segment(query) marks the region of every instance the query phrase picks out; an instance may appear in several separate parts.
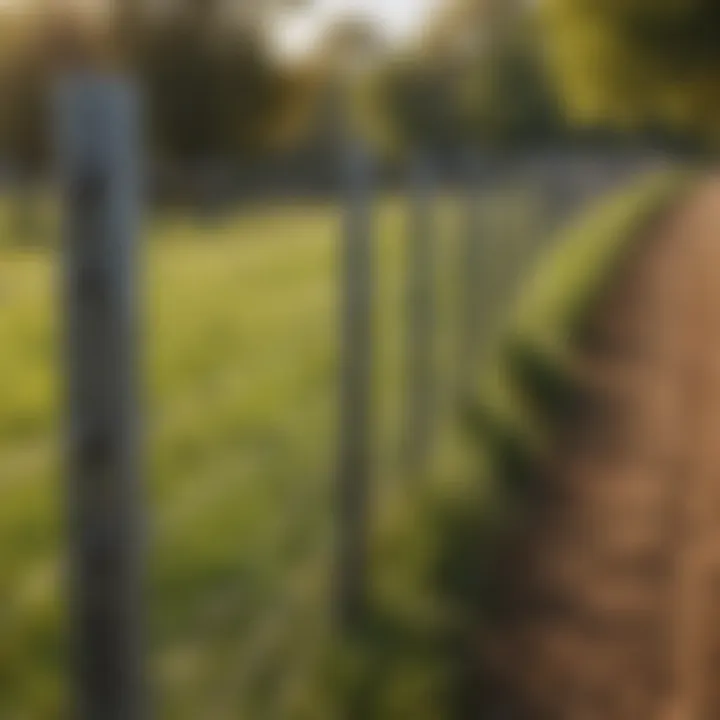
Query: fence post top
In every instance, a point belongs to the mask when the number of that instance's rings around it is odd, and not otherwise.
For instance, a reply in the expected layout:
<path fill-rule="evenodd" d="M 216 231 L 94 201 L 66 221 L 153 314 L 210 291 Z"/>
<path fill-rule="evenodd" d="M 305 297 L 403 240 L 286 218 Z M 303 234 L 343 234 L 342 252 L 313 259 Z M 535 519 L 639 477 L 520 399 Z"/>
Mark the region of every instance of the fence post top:
<path fill-rule="evenodd" d="M 68 102 L 73 103 L 80 102 L 104 104 L 125 103 L 131 104 L 136 103 L 139 95 L 136 83 L 122 73 L 88 69 L 80 69 L 63 72 L 58 78 L 55 85 L 55 91 L 61 102 Z"/>
<path fill-rule="evenodd" d="M 57 123 L 54 131 L 57 135 L 58 147 L 62 153 L 92 152 L 103 157 L 118 157 L 126 152 L 129 137 L 139 139 L 141 120 L 141 102 L 134 82 L 121 74 L 90 70 L 66 72 L 57 81 L 53 89 L 52 100 Z"/>

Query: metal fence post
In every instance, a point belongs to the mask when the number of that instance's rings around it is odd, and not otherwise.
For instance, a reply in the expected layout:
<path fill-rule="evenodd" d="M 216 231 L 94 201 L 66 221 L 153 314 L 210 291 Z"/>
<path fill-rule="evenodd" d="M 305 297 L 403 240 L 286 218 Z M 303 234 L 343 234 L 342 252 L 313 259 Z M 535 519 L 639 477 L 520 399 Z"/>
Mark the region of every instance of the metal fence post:
<path fill-rule="evenodd" d="M 69 491 L 70 572 L 76 689 L 75 716 L 84 720 L 142 720 L 147 717 L 142 650 L 142 531 L 136 367 L 136 247 L 140 218 L 140 125 L 138 100 L 130 83 L 90 72 L 77 74 L 63 81 L 57 91 L 55 113 L 60 180 L 62 186 L 67 366 L 67 468 Z"/>
<path fill-rule="evenodd" d="M 435 240 L 432 175 L 429 161 L 420 153 L 410 167 L 411 201 L 407 250 L 406 316 L 407 322 L 405 356 L 405 408 L 403 450 L 406 469 L 411 472 L 424 472 L 432 451 L 433 419 L 435 398 L 434 369 L 434 346 L 435 310 L 434 306 Z"/>
<path fill-rule="evenodd" d="M 347 190 L 346 210 L 340 262 L 341 332 L 341 396 L 338 481 L 339 502 L 338 513 L 338 608 L 340 624 L 347 630 L 356 629 L 362 622 L 366 610 L 368 536 L 369 532 L 369 498 L 371 479 L 371 428 L 373 343 L 372 339 L 372 171 L 370 157 L 362 142 L 352 138 L 343 146 L 344 178 Z"/>

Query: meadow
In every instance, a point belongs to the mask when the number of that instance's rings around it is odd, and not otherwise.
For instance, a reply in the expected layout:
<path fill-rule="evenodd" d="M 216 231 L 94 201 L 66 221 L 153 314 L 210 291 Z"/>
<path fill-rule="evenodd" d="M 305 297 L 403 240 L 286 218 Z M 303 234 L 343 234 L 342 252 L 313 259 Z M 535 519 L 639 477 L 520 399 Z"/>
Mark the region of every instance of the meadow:
<path fill-rule="evenodd" d="M 321 719 L 338 717 L 338 694 L 349 663 L 339 659 L 332 621 L 333 485 L 338 398 L 337 257 L 341 215 L 339 207 L 319 202 L 250 207 L 205 223 L 176 212 L 153 215 L 146 224 L 142 261 L 142 362 L 149 546 L 148 571 L 148 626 L 154 705 L 161 718 Z M 0 214 L 0 718 L 38 720 L 63 717 L 68 700 L 67 607 L 64 580 L 64 502 L 62 476 L 62 320 L 58 249 L 53 241 L 25 244 L 13 239 L 6 205 Z M 375 218 L 375 365 L 372 601 L 391 622 L 419 629 L 417 635 L 384 648 L 371 711 L 374 717 L 438 717 L 438 656 L 430 634 L 441 614 L 425 584 L 435 545 L 418 509 L 430 494 L 464 477 L 454 426 L 454 397 L 460 329 L 458 305 L 463 214 L 457 198 L 438 202 L 436 286 L 439 405 L 437 446 L 427 488 L 404 475 L 399 460 L 402 408 L 403 328 L 407 209 L 399 198 L 379 202 Z M 541 206 L 526 197 L 485 198 L 477 279 L 483 306 L 479 331 L 485 341 L 544 232 Z"/>

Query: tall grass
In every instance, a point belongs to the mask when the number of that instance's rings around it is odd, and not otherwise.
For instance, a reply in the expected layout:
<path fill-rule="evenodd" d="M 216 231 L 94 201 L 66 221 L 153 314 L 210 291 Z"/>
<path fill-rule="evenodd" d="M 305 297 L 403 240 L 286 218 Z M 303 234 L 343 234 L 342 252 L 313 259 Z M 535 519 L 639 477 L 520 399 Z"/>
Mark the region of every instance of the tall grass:
<path fill-rule="evenodd" d="M 373 595 L 378 612 L 363 644 L 351 655 L 337 655 L 329 605 L 332 562 L 333 484 L 337 403 L 337 294 L 338 208 L 328 205 L 292 205 L 247 211 L 204 227 L 181 215 L 151 218 L 142 262 L 144 399 L 151 556 L 148 561 L 151 668 L 158 715 L 169 718 L 318 718 L 338 718 L 339 689 L 364 695 L 371 717 L 439 717 L 442 676 L 438 639 L 444 616 L 425 584 L 438 551 L 427 512 L 439 490 L 401 482 L 397 455 L 400 438 L 405 217 L 403 204 L 396 198 L 378 206 L 375 309 L 377 344 L 374 424 L 376 483 L 374 494 Z M 0 688 L 0 717 L 45 720 L 64 716 L 68 700 L 67 608 L 65 604 L 63 487 L 61 469 L 61 315 L 57 253 L 52 242 L 16 243 L 4 231 L 0 249 Z M 485 216 L 489 244 L 479 276 L 488 309 L 502 306 L 516 266 L 527 261 L 541 234 L 538 211 L 518 197 L 488 199 Z M 451 423 L 460 225 L 457 204 L 446 199 L 441 203 L 437 281 L 445 426 L 434 474 L 448 484 L 455 468 Z M 510 213 L 517 227 L 496 231 Z"/>

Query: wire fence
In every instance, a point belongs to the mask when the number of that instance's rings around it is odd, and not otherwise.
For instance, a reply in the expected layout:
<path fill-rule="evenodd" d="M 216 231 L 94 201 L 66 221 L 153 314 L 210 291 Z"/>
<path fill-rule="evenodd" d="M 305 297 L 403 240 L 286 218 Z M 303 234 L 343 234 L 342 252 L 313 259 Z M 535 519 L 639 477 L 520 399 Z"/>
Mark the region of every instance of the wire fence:
<path fill-rule="evenodd" d="M 303 333 L 322 346 L 318 365 L 320 422 L 310 442 L 300 435 L 303 414 L 311 418 L 316 396 L 300 391 L 260 429 L 231 403 L 251 402 L 247 389 L 236 398 L 202 396 L 194 422 L 208 426 L 206 448 L 180 450 L 167 484 L 181 485 L 183 472 L 205 479 L 203 470 L 220 459 L 222 467 L 190 502 L 188 513 L 207 504 L 229 520 L 211 548 L 201 547 L 217 528 L 211 516 L 204 536 L 165 541 L 163 553 L 177 557 L 160 571 L 171 596 L 182 606 L 183 581 L 202 597 L 195 611 L 211 618 L 203 631 L 209 638 L 214 615 L 245 628 L 226 648 L 220 631 L 206 656 L 213 654 L 244 677 L 225 676 L 226 700 L 256 717 L 289 717 L 278 705 L 285 693 L 261 693 L 265 671 L 284 675 L 287 694 L 305 676 L 286 667 L 313 635 L 339 627 L 349 635 L 365 626 L 373 581 L 372 539 L 390 479 L 401 477 L 409 491 L 438 470 L 443 439 L 455 423 L 457 401 L 474 381 L 507 309 L 541 253 L 564 223 L 601 195 L 670 161 L 648 151 L 605 153 L 559 149 L 488 162 L 471 154 L 451 178 L 427 156 L 407 167 L 403 182 L 380 184 L 368 154 L 355 149 L 347 157 L 337 184 L 345 189 L 341 208 L 334 193 L 314 205 L 303 237 L 296 200 L 268 188 L 262 198 L 262 221 L 248 207 L 206 227 L 150 216 L 141 232 L 141 145 L 121 99 L 128 88 L 88 84 L 65 99 L 60 137 L 64 169 L 59 204 L 66 225 L 62 248 L 69 273 L 64 313 L 69 353 L 66 488 L 70 493 L 71 540 L 59 539 L 74 552 L 74 617 L 77 693 L 81 717 L 138 720 L 148 711 L 142 676 L 147 648 L 160 642 L 145 630 L 141 566 L 156 564 L 143 556 L 142 519 L 148 512 L 137 486 L 156 483 L 154 464 L 142 474 L 138 448 L 158 442 L 142 412 L 126 403 L 142 393 L 134 371 L 136 339 L 152 344 L 159 326 L 142 335 L 133 308 L 154 300 L 134 295 L 145 272 L 141 238 L 163 229 L 179 243 L 150 241 L 157 252 L 188 256 L 177 276 L 189 293 L 209 260 L 192 249 L 217 238 L 217 259 L 209 272 L 219 283 L 225 266 L 258 290 L 258 303 L 272 304 L 286 277 L 303 291 L 288 297 L 285 312 L 319 291 L 324 301 L 301 321 L 310 323 Z M 231 351 L 234 365 L 225 374 L 251 374 L 250 350 L 268 336 L 264 321 L 248 319 L 245 295 L 211 300 L 193 295 L 208 317 L 174 314 L 177 325 L 198 325 L 184 351 L 200 367 L 218 364 L 218 355 Z M 233 515 L 222 492 L 245 473 L 258 485 L 277 484 L 276 495 L 265 498 L 266 527 L 254 536 L 238 532 L 238 543 L 271 535 L 285 550 L 272 550 L 278 579 L 262 581 L 264 560 L 231 552 Z M 247 259 L 235 260 L 227 240 L 277 269 L 258 280 L 242 273 Z M 322 268 L 304 287 L 293 273 L 306 264 L 304 243 Z M 12 475 L 15 444 L 0 442 L 0 465 Z M 212 425 L 214 407 L 234 418 L 234 430 Z M 281 360 L 291 346 L 278 343 L 259 363 Z M 172 685 L 181 676 L 158 661 L 151 666 Z M 235 683 L 259 704 L 251 706 L 226 689 Z M 236 453 L 220 456 L 216 438 L 227 436 Z M 173 639 L 166 657 L 171 668 L 183 644 Z M 177 563 L 193 564 L 193 552 L 199 558 L 191 581 Z M 215 326 L 217 350 L 199 351 Z M 205 388 L 202 368 L 185 380 Z M 262 602 L 255 597 L 264 581 L 272 588 Z M 227 590 L 227 608 L 213 592 L 213 587 Z M 199 708 L 178 702 L 177 717 Z M 260 245 L 282 248 L 266 260 Z M 228 494 L 238 502 L 250 498 L 235 489 Z M 176 345 L 166 356 L 182 357 L 184 350 Z M 284 224 L 272 226 L 277 213 L 286 213 Z M 164 612 L 165 599 L 159 599 L 153 616 Z M 284 388 L 285 365 L 275 384 Z M 286 453 L 285 468 L 273 455 Z M 206 577 L 206 593 L 196 590 Z M 248 474 L 239 467 L 256 463 Z"/>

